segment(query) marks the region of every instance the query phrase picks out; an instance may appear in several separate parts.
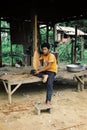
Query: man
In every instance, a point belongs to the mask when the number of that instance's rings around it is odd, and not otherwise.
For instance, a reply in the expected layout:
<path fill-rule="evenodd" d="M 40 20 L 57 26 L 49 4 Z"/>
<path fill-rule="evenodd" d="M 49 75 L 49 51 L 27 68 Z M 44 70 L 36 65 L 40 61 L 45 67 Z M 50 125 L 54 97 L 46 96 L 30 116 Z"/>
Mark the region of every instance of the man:
<path fill-rule="evenodd" d="M 55 55 L 50 52 L 50 45 L 47 43 L 43 43 L 41 47 L 42 51 L 42 53 L 40 57 L 40 60 L 44 61 L 43 62 L 43 67 L 42 67 L 35 71 L 35 75 L 40 76 L 38 77 L 43 77 L 43 82 L 45 83 L 46 81 L 47 85 L 46 100 L 46 104 L 51 104 L 51 100 L 53 91 L 53 84 L 55 76 L 57 72 L 57 64 Z"/>

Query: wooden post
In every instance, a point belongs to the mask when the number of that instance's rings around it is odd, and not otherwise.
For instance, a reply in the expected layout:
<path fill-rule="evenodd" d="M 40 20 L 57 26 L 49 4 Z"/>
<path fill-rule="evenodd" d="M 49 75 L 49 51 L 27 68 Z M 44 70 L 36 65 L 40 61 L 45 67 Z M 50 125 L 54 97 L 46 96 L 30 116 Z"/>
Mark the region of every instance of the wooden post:
<path fill-rule="evenodd" d="M 35 32 L 34 36 L 35 38 L 34 37 L 35 46 L 37 46 L 37 15 L 35 15 L 35 19 L 34 24 L 35 24 L 34 31 L 35 29 L 34 33 Z"/>
<path fill-rule="evenodd" d="M 74 55 L 74 63 L 76 63 L 76 50 L 77 38 L 77 25 L 75 25 L 75 42 Z"/>
<path fill-rule="evenodd" d="M 0 20 L 0 67 L 2 67 L 2 50 L 1 43 L 2 45 L 1 38 L 1 18 Z"/>
<path fill-rule="evenodd" d="M 8 98 L 10 105 L 11 103 L 11 86 L 8 82 Z"/>
<path fill-rule="evenodd" d="M 79 92 L 81 89 L 81 83 L 79 81 L 77 84 L 77 91 Z"/>
<path fill-rule="evenodd" d="M 47 44 L 49 41 L 49 26 L 47 22 L 47 29 L 46 40 Z"/>
<path fill-rule="evenodd" d="M 34 51 L 34 50 L 37 45 L 37 40 L 38 42 L 37 37 L 37 15 L 34 15 L 32 20 L 33 24 L 33 53 Z"/>
<path fill-rule="evenodd" d="M 82 92 L 84 89 L 84 84 L 81 84 L 80 89 Z M 82 76 L 80 77 L 83 82 L 84 82 L 84 76 Z"/>
<path fill-rule="evenodd" d="M 11 44 L 11 49 L 10 47 L 11 55 L 11 66 L 13 66 L 13 56 L 12 51 L 13 53 L 12 48 L 12 41 Z"/>
<path fill-rule="evenodd" d="M 75 42 L 73 37 L 71 40 L 71 63 L 74 63 L 74 46 Z"/>
<path fill-rule="evenodd" d="M 81 35 L 80 40 L 81 38 L 81 51 L 80 58 L 82 61 L 84 54 L 83 56 L 84 48 L 84 39 Z"/>
<path fill-rule="evenodd" d="M 34 69 L 37 70 L 38 69 L 40 65 L 39 54 L 38 49 L 35 49 L 39 47 L 38 46 L 37 41 L 38 43 L 37 36 L 37 15 L 35 15 L 34 18 L 34 30 L 32 31 L 34 31 L 33 35 L 34 33 L 33 37 L 34 41 L 34 46 L 33 44 L 34 51 L 32 64 Z"/>

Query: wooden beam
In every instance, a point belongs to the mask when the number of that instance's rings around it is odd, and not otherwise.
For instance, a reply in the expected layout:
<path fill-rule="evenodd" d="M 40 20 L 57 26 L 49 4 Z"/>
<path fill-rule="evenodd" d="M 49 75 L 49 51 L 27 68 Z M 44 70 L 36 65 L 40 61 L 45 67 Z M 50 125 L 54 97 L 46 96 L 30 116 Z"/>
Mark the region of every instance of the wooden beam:
<path fill-rule="evenodd" d="M 75 46 L 74 51 L 74 62 L 75 64 L 77 59 L 76 54 L 76 50 L 77 38 L 77 25 L 75 25 L 75 44 L 74 48 Z"/>
<path fill-rule="evenodd" d="M 1 27 L 0 29 L 0 67 L 2 67 L 2 48 L 1 35 Z M 0 22 L 0 28 L 1 26 L 1 20 Z"/>

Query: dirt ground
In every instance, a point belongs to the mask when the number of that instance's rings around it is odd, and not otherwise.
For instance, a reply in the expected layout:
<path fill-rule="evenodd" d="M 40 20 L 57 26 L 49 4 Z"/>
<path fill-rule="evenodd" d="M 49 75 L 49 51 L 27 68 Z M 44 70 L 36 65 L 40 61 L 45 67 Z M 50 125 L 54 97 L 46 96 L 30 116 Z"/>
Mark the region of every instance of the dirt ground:
<path fill-rule="evenodd" d="M 47 111 L 41 111 L 40 115 L 37 114 L 34 104 L 37 103 L 39 103 L 44 104 L 45 100 L 46 92 L 46 85 L 42 83 L 32 83 L 34 84 L 30 84 L 22 85 L 12 96 L 12 104 L 10 104 L 8 103 L 7 94 L 4 89 L 4 87 L 0 87 L 0 130 L 87 130 L 87 89 L 86 89 L 83 91 L 77 92 L 76 89 L 75 85 L 65 84 L 54 83 L 54 90 L 52 100 L 52 105 L 51 113 L 50 113 Z"/>
<path fill-rule="evenodd" d="M 46 111 L 41 111 L 40 115 L 37 114 L 35 108 L 34 103 L 36 102 L 44 104 L 45 99 L 46 89 L 45 85 L 37 84 L 32 85 L 31 83 L 31 86 L 27 85 L 27 86 L 23 86 L 17 91 L 16 91 L 12 97 L 12 104 L 10 105 L 8 104 L 7 95 L 3 89 L 4 88 L 1 89 L 0 94 L 0 130 L 36 130 L 34 129 L 41 130 L 83 130 L 87 130 L 87 89 L 81 92 L 76 92 L 74 88 L 70 86 L 58 85 L 59 86 L 55 85 L 54 87 L 54 91 L 52 99 L 52 109 L 51 113 L 49 113 Z"/>

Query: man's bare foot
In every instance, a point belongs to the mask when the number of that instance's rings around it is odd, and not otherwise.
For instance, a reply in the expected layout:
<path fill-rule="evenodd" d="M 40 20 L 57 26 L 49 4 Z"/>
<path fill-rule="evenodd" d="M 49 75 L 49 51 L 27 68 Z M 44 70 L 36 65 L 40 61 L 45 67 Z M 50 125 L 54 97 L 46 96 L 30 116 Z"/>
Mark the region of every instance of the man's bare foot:
<path fill-rule="evenodd" d="M 43 83 L 46 83 L 48 78 L 48 75 L 43 75 Z"/>
<path fill-rule="evenodd" d="M 51 105 L 51 101 L 47 100 L 49 101 L 46 101 L 46 105 Z"/>

